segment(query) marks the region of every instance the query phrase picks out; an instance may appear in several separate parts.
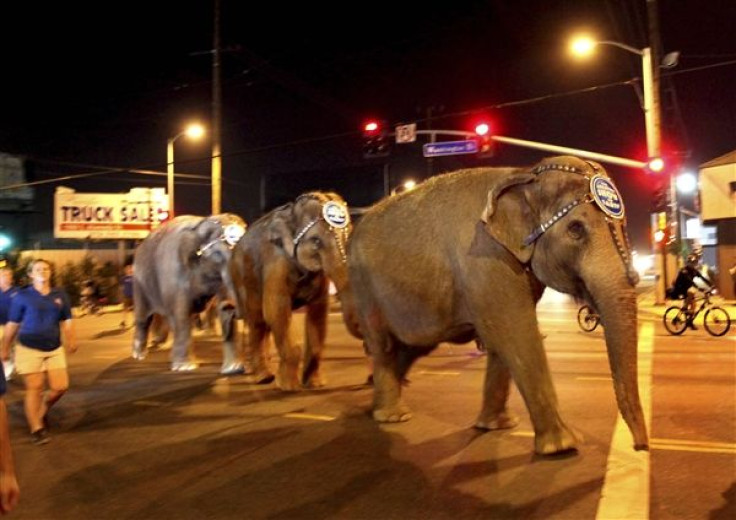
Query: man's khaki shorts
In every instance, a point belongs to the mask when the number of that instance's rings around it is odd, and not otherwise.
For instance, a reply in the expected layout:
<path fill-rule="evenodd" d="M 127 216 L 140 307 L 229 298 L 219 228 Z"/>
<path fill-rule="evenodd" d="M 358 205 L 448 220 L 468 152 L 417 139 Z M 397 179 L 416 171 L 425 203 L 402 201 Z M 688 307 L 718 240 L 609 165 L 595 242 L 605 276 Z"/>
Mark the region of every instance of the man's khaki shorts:
<path fill-rule="evenodd" d="M 65 350 L 63 346 L 51 351 L 43 351 L 27 347 L 19 343 L 16 345 L 15 354 L 15 365 L 17 373 L 21 375 L 44 372 L 49 370 L 60 369 L 64 369 L 67 367 Z"/>

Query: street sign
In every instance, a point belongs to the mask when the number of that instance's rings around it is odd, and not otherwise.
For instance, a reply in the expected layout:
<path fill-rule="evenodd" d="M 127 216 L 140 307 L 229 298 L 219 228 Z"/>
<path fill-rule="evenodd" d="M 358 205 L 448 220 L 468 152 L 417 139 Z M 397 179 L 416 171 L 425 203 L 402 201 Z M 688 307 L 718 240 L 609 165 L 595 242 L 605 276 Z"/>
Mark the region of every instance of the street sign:
<path fill-rule="evenodd" d="M 427 143 L 423 145 L 423 157 L 429 157 L 443 156 L 478 153 L 478 143 L 474 140 L 463 140 L 461 141 L 447 141 L 432 143 Z"/>
<path fill-rule="evenodd" d="M 416 141 L 416 123 L 410 123 L 412 124 L 401 125 L 397 125 L 395 129 L 395 138 L 397 144 L 407 143 L 411 143 Z"/>

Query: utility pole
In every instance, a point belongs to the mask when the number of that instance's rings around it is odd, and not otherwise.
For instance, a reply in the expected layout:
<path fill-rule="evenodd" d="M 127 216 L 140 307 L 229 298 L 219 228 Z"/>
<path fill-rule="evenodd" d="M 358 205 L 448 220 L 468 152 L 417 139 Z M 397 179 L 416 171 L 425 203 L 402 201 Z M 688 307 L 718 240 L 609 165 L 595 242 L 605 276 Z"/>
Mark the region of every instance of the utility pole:
<path fill-rule="evenodd" d="M 213 42 L 213 84 L 212 107 L 213 111 L 212 130 L 212 210 L 212 214 L 221 214 L 221 122 L 222 116 L 221 112 L 220 53 L 220 0 L 214 0 L 214 19 Z"/>
<path fill-rule="evenodd" d="M 649 158 L 661 157 L 661 118 L 660 95 L 660 66 L 662 53 L 660 43 L 657 0 L 646 0 L 649 48 L 649 56 L 643 56 L 644 62 L 650 62 L 644 65 L 643 78 L 646 87 L 647 79 L 646 75 L 650 75 L 649 81 L 650 87 L 644 89 L 645 98 L 649 93 L 649 103 L 645 102 L 646 107 L 648 152 Z M 661 305 L 665 303 L 665 292 L 669 281 L 673 280 L 674 270 L 669 260 L 667 249 L 664 245 L 661 249 L 661 272 L 655 288 L 655 303 Z M 666 169 L 669 187 L 669 207 L 668 218 L 670 232 L 674 230 L 671 225 L 676 225 L 676 193 L 674 189 L 673 174 L 672 170 Z"/>

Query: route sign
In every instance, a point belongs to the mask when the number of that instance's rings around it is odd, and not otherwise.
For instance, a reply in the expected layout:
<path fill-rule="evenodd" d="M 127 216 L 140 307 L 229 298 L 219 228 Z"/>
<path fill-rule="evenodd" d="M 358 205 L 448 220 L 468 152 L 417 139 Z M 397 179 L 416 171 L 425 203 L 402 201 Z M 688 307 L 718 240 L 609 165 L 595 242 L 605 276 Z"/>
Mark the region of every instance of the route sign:
<path fill-rule="evenodd" d="M 461 141 L 447 141 L 432 143 L 427 143 L 423 145 L 423 156 L 428 157 L 447 156 L 452 155 L 469 154 L 478 153 L 478 143 L 474 140 L 463 140 Z"/>
<path fill-rule="evenodd" d="M 396 126 L 395 131 L 395 135 L 396 143 L 400 144 L 403 143 L 410 143 L 416 141 L 416 135 L 417 131 L 415 122 L 410 124 Z"/>

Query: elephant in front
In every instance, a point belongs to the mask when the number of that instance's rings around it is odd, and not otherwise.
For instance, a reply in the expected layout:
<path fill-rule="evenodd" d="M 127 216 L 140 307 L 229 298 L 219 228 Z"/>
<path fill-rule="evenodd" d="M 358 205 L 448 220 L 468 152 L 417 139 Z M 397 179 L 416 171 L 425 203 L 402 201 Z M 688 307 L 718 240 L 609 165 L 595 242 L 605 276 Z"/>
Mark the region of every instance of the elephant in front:
<path fill-rule="evenodd" d="M 247 372 L 252 374 L 255 382 L 263 384 L 272 382 L 275 377 L 267 366 L 268 334 L 272 333 L 280 359 L 277 384 L 285 391 L 296 391 L 302 386 L 315 388 L 325 386 L 320 365 L 326 335 L 329 298 L 329 280 L 333 282 L 339 292 L 347 283 L 346 245 L 351 229 L 350 216 L 345 202 L 337 193 L 316 191 L 300 195 L 295 201 L 276 208 L 253 223 L 234 251 L 232 269 L 238 296 L 239 315 L 246 321 L 249 331 L 245 354 Z M 306 305 L 304 348 L 301 377 L 299 371 L 302 348 L 292 337 L 292 311 Z"/>
<path fill-rule="evenodd" d="M 132 354 L 135 359 L 144 359 L 147 353 L 146 344 L 149 329 L 154 313 L 164 318 L 174 335 L 171 357 L 171 370 L 176 371 L 196 370 L 197 364 L 190 359 L 192 314 L 201 312 L 215 295 L 219 298 L 219 311 L 224 341 L 221 374 L 243 373 L 243 363 L 235 350 L 235 292 L 230 272 L 231 252 L 246 231 L 246 223 L 237 215 L 225 213 L 207 217 L 183 215 L 166 222 L 147 236 L 137 249 L 134 262 L 134 307 L 135 329 Z"/>
<path fill-rule="evenodd" d="M 507 408 L 511 378 L 520 390 L 534 427 L 536 453 L 549 454 L 574 449 L 578 440 L 562 420 L 537 321 L 536 305 L 546 286 L 588 302 L 601 316 L 619 409 L 633 436 L 635 450 L 648 449 L 648 436 L 639 396 L 637 374 L 637 304 L 635 288 L 639 278 L 632 266 L 622 201 L 614 184 L 600 164 L 570 156 L 547 158 L 532 168 L 478 168 L 438 175 L 411 191 L 380 202 L 365 213 L 350 240 L 348 254 L 350 297 L 350 320 L 355 320 L 374 360 L 374 419 L 380 422 L 408 421 L 411 414 L 401 398 L 402 380 L 417 357 L 430 353 L 441 341 L 463 343 L 478 338 L 488 350 L 482 407 L 475 426 L 481 429 L 510 428 L 518 423 Z"/>

